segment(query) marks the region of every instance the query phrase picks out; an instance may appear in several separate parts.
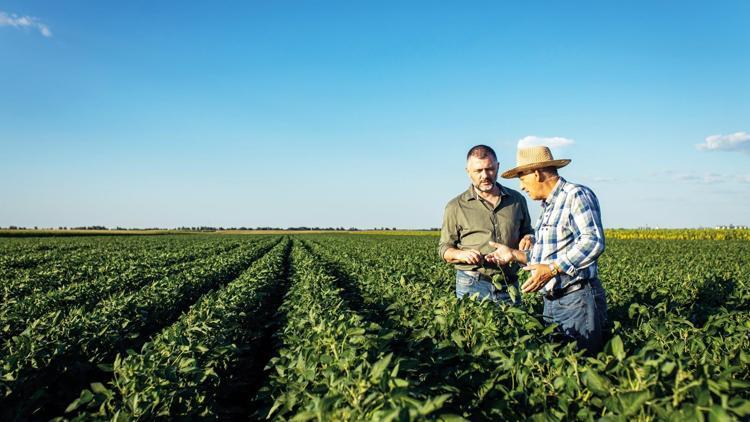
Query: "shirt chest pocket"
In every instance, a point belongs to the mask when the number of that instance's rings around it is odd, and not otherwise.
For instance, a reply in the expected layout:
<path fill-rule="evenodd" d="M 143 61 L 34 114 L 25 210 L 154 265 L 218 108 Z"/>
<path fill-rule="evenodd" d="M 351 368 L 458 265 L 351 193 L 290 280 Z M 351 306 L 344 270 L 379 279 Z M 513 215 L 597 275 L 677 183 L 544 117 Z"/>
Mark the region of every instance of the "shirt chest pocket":
<path fill-rule="evenodd" d="M 545 215 L 544 223 L 541 226 L 537 236 L 541 238 L 544 243 L 557 243 L 571 236 L 572 228 L 569 219 L 570 216 L 568 211 L 564 209 L 560 210 L 552 210 L 549 216 Z"/>

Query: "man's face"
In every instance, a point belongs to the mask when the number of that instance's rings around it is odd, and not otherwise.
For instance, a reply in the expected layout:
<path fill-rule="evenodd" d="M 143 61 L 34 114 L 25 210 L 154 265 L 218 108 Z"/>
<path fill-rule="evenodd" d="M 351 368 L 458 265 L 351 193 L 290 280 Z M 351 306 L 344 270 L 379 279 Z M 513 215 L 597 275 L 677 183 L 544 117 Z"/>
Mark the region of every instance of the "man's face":
<path fill-rule="evenodd" d="M 496 160 L 491 157 L 479 158 L 472 156 L 468 159 L 466 169 L 473 185 L 481 192 L 490 192 L 494 187 L 497 177 L 498 168 L 499 166 Z"/>
<path fill-rule="evenodd" d="M 532 200 L 542 200 L 546 198 L 541 194 L 542 183 L 538 180 L 537 173 L 533 172 L 521 174 L 519 177 L 520 186 L 523 191 L 525 191 Z"/>

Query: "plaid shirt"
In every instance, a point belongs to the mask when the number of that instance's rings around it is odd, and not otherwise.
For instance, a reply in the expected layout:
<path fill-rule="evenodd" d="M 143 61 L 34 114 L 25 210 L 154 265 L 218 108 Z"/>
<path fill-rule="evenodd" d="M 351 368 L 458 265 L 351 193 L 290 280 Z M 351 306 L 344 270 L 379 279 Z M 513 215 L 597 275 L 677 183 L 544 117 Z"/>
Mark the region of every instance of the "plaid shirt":
<path fill-rule="evenodd" d="M 546 200 L 542 202 L 543 211 L 538 220 L 535 228 L 536 238 L 529 259 L 529 264 L 554 263 L 563 271 L 547 283 L 542 291 L 564 288 L 578 280 L 596 278 L 598 274 L 597 259 L 605 248 L 604 232 L 601 221 L 599 203 L 594 193 L 587 187 L 567 182 L 564 178 L 560 177 L 553 190 Z"/>

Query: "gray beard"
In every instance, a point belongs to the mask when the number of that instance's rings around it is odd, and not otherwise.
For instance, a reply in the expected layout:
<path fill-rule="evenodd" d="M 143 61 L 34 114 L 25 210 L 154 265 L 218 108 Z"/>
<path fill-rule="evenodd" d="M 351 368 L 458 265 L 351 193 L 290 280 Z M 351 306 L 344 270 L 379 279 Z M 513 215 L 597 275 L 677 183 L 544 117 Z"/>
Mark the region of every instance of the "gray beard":
<path fill-rule="evenodd" d="M 495 187 L 495 183 L 494 183 L 487 189 L 483 189 L 476 185 L 474 185 L 474 187 L 477 191 L 486 193 L 487 192 L 491 192 Z"/>

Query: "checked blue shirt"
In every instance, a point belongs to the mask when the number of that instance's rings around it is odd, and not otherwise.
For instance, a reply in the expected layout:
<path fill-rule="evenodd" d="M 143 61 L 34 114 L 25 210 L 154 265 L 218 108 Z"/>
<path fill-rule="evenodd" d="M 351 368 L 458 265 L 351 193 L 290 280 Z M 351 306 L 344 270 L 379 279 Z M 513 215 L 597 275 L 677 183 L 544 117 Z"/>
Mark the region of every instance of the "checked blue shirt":
<path fill-rule="evenodd" d="M 535 230 L 535 241 L 528 262 L 532 264 L 557 264 L 562 272 L 545 285 L 543 292 L 550 288 L 560 289 L 580 280 L 598 277 L 597 259 L 605 248 L 605 240 L 601 220 L 599 203 L 594 193 L 588 187 L 568 182 L 561 177 L 546 200 L 542 202 L 543 211 L 537 222 Z"/>

